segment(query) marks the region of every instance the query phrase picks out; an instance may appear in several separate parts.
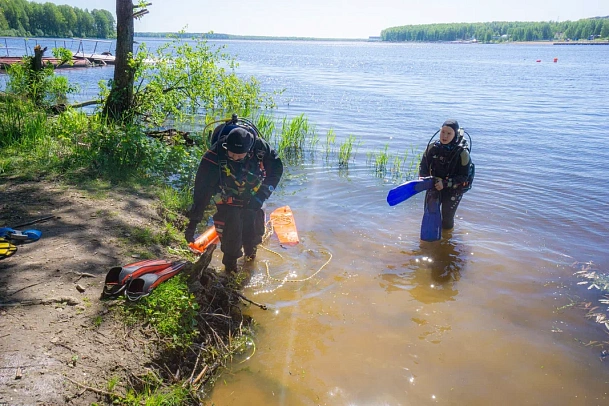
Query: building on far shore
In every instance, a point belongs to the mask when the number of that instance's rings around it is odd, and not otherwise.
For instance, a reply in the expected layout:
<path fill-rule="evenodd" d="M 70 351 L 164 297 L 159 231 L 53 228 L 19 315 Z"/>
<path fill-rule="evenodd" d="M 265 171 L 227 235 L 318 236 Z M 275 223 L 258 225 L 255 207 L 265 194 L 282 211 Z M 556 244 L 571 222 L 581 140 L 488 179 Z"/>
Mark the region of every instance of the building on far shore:
<path fill-rule="evenodd" d="M 382 41 L 382 40 L 381 36 L 369 36 L 368 42 L 369 41 L 378 42 Z"/>

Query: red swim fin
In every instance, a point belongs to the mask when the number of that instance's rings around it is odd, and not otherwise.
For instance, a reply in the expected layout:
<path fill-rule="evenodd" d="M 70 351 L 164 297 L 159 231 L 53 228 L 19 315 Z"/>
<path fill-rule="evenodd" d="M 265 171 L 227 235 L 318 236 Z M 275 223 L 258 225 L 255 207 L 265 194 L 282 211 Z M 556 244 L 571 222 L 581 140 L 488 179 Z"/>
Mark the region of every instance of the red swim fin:
<path fill-rule="evenodd" d="M 186 261 L 178 261 L 171 264 L 171 266 L 153 273 L 148 273 L 133 279 L 126 289 L 125 293 L 128 299 L 132 301 L 135 301 L 150 294 L 153 289 L 163 282 L 178 274 L 188 262 Z"/>
<path fill-rule="evenodd" d="M 121 293 L 130 283 L 134 279 L 145 274 L 157 272 L 172 266 L 171 262 L 161 259 L 157 259 L 153 260 L 145 260 L 133 263 L 123 266 L 119 266 L 111 268 L 106 277 L 102 296 L 115 296 Z"/>

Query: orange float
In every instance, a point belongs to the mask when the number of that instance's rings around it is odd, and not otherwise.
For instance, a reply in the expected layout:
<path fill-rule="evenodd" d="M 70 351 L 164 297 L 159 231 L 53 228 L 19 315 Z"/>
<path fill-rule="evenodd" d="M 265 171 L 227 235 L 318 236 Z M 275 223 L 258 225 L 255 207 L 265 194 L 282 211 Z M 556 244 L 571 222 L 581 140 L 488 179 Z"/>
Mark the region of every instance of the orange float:
<path fill-rule="evenodd" d="M 293 213 L 289 206 L 285 206 L 278 208 L 271 213 L 270 218 L 274 230 L 281 244 L 295 245 L 299 243 L 299 239 Z"/>
<path fill-rule="evenodd" d="M 197 237 L 194 242 L 190 243 L 189 247 L 194 253 L 199 255 L 204 253 L 208 246 L 212 244 L 217 244 L 219 240 L 219 237 L 217 233 L 214 225 L 210 226 L 205 232 Z"/>

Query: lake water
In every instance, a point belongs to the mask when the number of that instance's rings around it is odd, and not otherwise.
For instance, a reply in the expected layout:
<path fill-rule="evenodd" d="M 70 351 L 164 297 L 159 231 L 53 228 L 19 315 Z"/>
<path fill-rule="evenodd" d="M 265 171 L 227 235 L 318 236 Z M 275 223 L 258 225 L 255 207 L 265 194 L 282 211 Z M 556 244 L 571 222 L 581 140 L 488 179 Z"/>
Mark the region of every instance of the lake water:
<path fill-rule="evenodd" d="M 254 356 L 237 360 L 218 382 L 210 401 L 218 405 L 609 405 L 609 364 L 601 360 L 602 345 L 585 345 L 608 339 L 605 327 L 584 317 L 587 312 L 570 303 L 600 298 L 599 292 L 577 284 L 576 263 L 593 262 L 601 271 L 609 271 L 609 180 L 606 175 L 609 159 L 609 46 L 399 44 L 338 42 L 229 41 L 226 50 L 238 58 L 240 74 L 256 76 L 267 90 L 285 89 L 278 101 L 277 116 L 306 114 L 324 143 L 325 133 L 332 127 L 340 140 L 354 134 L 362 143 L 346 171 L 314 158 L 290 169 L 280 187 L 267 204 L 269 210 L 288 204 L 293 209 L 301 238 L 299 246 L 283 248 L 272 238 L 267 247 L 282 254 L 283 258 L 262 249 L 254 265 L 255 274 L 246 295 L 269 306 L 271 310 L 250 309 L 258 325 Z M 454 230 L 437 243 L 422 243 L 419 238 L 423 202 L 421 194 L 392 208 L 384 200 L 393 183 L 377 177 L 366 162 L 366 153 L 380 150 L 421 152 L 444 120 L 455 117 L 472 137 L 477 176 L 472 190 L 463 198 Z M 83 86 L 82 100 L 97 92 L 97 80 L 112 78 L 112 67 L 65 72 Z M 276 279 L 291 274 L 304 279 L 322 266 L 328 251 L 333 260 L 308 282 L 282 284 L 266 277 L 266 262 Z"/>

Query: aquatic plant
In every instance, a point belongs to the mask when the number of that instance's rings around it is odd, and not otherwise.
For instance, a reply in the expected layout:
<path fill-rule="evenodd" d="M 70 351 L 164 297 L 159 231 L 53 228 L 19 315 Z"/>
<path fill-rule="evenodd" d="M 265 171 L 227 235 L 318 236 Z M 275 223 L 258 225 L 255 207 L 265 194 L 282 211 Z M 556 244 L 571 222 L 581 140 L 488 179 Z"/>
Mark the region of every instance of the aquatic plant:
<path fill-rule="evenodd" d="M 263 112 L 263 113 L 258 114 L 255 121 L 257 129 L 259 130 L 261 136 L 267 140 L 270 140 L 271 136 L 275 133 L 276 123 L 272 116 Z"/>
<path fill-rule="evenodd" d="M 353 153 L 354 144 L 356 140 L 355 136 L 349 135 L 347 138 L 339 147 L 338 166 L 341 168 L 349 167 L 348 166 L 349 161 L 354 158 Z"/>
<path fill-rule="evenodd" d="M 385 174 L 387 170 L 387 166 L 389 161 L 388 146 L 386 143 L 384 150 L 379 151 L 378 155 L 376 155 L 375 164 L 375 170 L 379 173 Z"/>
<path fill-rule="evenodd" d="M 594 306 L 590 303 L 583 304 L 583 307 L 588 310 L 586 317 L 593 320 L 598 323 L 604 325 L 609 331 L 609 274 L 600 271 L 593 262 L 587 262 L 585 263 L 574 263 L 573 266 L 579 268 L 580 270 L 574 273 L 577 277 L 587 279 L 587 281 L 578 282 L 578 285 L 588 285 L 588 289 L 599 289 L 604 295 L 597 301 L 605 308 L 601 311 L 601 306 Z"/>
<path fill-rule="evenodd" d="M 332 128 L 330 128 L 326 134 L 324 156 L 327 162 L 328 158 L 329 160 L 329 156 L 335 153 L 336 138 L 336 134 Z"/>

